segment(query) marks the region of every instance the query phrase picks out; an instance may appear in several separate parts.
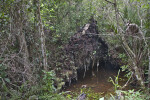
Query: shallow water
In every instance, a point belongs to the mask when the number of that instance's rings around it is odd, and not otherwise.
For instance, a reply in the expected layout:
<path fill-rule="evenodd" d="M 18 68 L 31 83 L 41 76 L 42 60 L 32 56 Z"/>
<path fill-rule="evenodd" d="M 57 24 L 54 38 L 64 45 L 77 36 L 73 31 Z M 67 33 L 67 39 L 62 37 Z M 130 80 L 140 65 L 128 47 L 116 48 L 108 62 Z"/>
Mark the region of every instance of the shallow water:
<path fill-rule="evenodd" d="M 100 71 L 93 70 L 95 71 L 88 70 L 90 71 L 87 71 L 85 76 L 83 79 L 83 72 L 78 74 L 79 75 L 78 77 L 78 81 L 76 83 L 72 83 L 70 86 L 65 88 L 64 91 L 79 92 L 81 88 L 86 87 L 86 88 L 90 88 L 96 93 L 104 93 L 102 94 L 113 93 L 114 91 L 114 87 L 112 83 L 110 82 L 108 82 L 110 76 L 111 77 L 114 79 L 114 76 L 117 76 L 118 72 L 118 70 L 113 70 L 101 68 L 101 69 L 98 70 Z M 121 85 L 124 85 L 125 83 L 126 78 L 122 76 L 124 76 L 124 73 L 122 72 L 120 72 L 119 78 L 124 79 L 124 81 L 119 81 L 120 86 Z"/>

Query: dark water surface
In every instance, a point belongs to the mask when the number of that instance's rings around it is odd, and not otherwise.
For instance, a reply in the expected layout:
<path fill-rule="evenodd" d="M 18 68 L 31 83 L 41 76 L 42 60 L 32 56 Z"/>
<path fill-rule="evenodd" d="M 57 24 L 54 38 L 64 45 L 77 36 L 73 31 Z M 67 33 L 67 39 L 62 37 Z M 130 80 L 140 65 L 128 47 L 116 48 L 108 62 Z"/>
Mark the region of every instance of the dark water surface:
<path fill-rule="evenodd" d="M 114 70 L 106 69 L 101 68 L 101 69 L 98 70 L 100 71 L 93 70 L 95 71 L 88 70 L 90 71 L 87 71 L 85 76 L 83 79 L 83 75 L 79 73 L 78 80 L 76 83 L 72 83 L 69 87 L 65 88 L 64 91 L 79 92 L 81 88 L 86 87 L 86 88 L 90 88 L 96 93 L 104 93 L 102 94 L 113 93 L 114 91 L 114 87 L 112 83 L 110 82 L 108 82 L 110 76 L 111 78 L 112 76 L 113 80 L 115 79 L 114 76 L 117 76 L 118 72 L 118 70 Z M 123 79 L 124 81 L 119 81 L 119 83 L 122 87 L 124 85 L 126 81 L 125 80 L 127 80 L 124 76 L 123 78 L 124 74 L 123 72 L 120 72 L 119 78 Z"/>

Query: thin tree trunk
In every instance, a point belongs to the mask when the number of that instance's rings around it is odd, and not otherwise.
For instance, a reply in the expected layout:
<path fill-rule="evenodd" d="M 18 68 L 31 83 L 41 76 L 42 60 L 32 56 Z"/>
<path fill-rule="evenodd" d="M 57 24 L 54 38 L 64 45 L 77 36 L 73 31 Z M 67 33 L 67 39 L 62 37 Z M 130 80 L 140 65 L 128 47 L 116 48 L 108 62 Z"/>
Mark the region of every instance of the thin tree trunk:
<path fill-rule="evenodd" d="M 116 18 L 117 26 L 117 28 L 121 36 L 121 38 L 123 42 L 123 44 L 127 52 L 129 53 L 130 57 L 130 58 L 132 61 L 133 68 L 135 72 L 135 75 L 138 81 L 142 87 L 143 88 L 145 88 L 144 79 L 143 81 L 142 75 L 143 74 L 141 74 L 136 62 L 136 57 L 135 53 L 131 50 L 126 41 L 124 35 L 119 27 L 119 24 L 118 19 L 119 21 L 118 14 L 117 5 L 117 1 L 115 0 L 114 1 L 113 5 L 114 4 Z"/>
<path fill-rule="evenodd" d="M 43 28 L 43 26 L 41 18 L 40 8 L 40 4 L 41 0 L 39 0 L 38 3 L 38 28 L 40 36 L 41 44 L 42 57 L 44 70 L 47 70 L 47 60 L 46 51 L 45 40 L 45 36 Z"/>

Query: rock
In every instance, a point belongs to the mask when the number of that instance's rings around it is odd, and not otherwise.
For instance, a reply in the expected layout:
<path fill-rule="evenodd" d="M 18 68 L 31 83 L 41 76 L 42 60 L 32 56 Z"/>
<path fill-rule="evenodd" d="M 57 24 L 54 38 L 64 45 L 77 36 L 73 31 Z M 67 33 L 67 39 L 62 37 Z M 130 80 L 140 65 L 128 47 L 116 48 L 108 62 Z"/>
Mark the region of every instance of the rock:
<path fill-rule="evenodd" d="M 82 85 L 81 88 L 86 88 L 88 86 L 86 85 Z"/>
<path fill-rule="evenodd" d="M 103 97 L 98 100 L 104 100 L 104 97 Z"/>
<path fill-rule="evenodd" d="M 85 100 L 86 99 L 86 95 L 87 94 L 83 93 L 81 94 L 80 94 L 76 100 Z"/>

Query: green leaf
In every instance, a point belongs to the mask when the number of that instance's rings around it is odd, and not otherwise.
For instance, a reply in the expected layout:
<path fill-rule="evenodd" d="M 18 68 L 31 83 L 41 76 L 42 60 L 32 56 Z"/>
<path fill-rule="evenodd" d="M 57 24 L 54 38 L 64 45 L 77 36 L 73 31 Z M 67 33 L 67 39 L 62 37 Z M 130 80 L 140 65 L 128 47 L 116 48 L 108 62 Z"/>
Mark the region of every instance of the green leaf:
<path fill-rule="evenodd" d="M 145 3 L 143 6 L 142 4 L 142 8 L 148 9 L 149 8 L 149 4 L 146 5 Z"/>
<path fill-rule="evenodd" d="M 9 83 L 10 83 L 10 79 L 6 78 L 4 80 Z"/>

